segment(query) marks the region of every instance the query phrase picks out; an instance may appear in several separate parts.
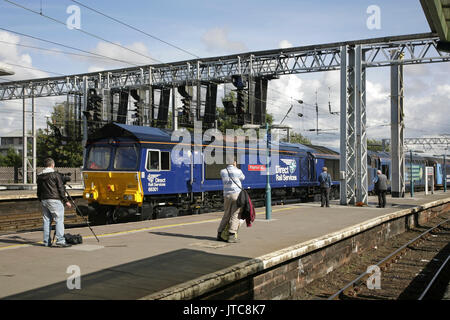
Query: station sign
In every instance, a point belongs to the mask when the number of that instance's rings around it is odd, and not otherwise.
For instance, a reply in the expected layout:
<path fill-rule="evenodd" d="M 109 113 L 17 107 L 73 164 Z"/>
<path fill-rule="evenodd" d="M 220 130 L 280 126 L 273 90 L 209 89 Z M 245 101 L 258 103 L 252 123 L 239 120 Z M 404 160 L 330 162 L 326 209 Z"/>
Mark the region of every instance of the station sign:
<path fill-rule="evenodd" d="M 265 172 L 266 170 L 266 166 L 264 165 L 255 165 L 249 164 L 248 167 L 248 171 L 254 171 Z"/>

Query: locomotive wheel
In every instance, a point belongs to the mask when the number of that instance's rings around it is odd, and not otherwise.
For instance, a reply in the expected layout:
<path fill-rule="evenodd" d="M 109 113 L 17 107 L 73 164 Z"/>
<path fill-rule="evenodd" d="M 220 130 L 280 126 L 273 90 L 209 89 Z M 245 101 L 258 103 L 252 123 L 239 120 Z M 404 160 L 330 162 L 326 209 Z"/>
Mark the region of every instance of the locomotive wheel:
<path fill-rule="evenodd" d="M 106 219 L 105 224 L 114 224 L 118 222 L 118 218 L 116 213 L 117 211 L 115 207 L 114 209 L 110 209 L 105 212 L 105 217 Z"/>

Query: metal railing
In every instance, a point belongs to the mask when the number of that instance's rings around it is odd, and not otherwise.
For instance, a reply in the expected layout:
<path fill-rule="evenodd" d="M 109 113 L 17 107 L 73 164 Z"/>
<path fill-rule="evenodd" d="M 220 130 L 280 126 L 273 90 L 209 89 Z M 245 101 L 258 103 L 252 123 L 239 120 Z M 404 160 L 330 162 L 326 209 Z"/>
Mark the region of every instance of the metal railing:
<path fill-rule="evenodd" d="M 23 181 L 23 171 L 21 167 L 0 167 L 0 184 L 21 184 Z M 82 182 L 82 177 L 81 168 L 77 167 L 55 167 L 55 171 L 62 173 L 71 173 L 71 183 L 77 184 Z M 29 170 L 27 174 L 28 178 L 28 182 L 31 183 L 32 179 L 32 172 Z M 44 168 L 42 167 L 37 167 L 37 174 L 40 174 Z"/>

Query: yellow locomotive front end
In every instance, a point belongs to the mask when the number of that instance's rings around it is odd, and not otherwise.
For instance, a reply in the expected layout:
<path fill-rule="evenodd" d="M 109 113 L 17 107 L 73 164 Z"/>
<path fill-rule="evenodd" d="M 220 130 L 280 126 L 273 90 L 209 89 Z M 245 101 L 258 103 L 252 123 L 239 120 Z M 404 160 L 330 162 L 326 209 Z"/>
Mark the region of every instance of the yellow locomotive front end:
<path fill-rule="evenodd" d="M 125 172 L 109 171 L 105 172 L 91 171 L 84 171 L 83 176 L 85 187 L 83 194 L 84 199 L 86 199 L 89 204 L 96 203 L 100 205 L 115 206 L 123 206 L 142 205 L 143 199 L 143 194 L 141 186 L 141 182 L 139 172 Z"/>
<path fill-rule="evenodd" d="M 85 161 L 83 176 L 85 188 L 82 197 L 88 201 L 88 212 L 90 220 L 100 221 L 104 220 L 114 222 L 124 217 L 139 215 L 142 205 L 144 197 L 140 175 L 139 164 L 139 152 L 140 148 L 136 144 L 99 141 L 88 146 Z"/>

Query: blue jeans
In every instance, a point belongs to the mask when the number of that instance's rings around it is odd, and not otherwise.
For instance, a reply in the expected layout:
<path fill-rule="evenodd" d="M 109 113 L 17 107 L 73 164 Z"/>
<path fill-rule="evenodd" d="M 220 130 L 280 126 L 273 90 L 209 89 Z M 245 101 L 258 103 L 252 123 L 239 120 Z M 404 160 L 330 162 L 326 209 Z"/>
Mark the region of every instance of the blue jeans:
<path fill-rule="evenodd" d="M 43 209 L 43 229 L 44 235 L 43 242 L 45 246 L 49 246 L 51 243 L 51 236 L 50 234 L 52 221 L 55 220 L 56 224 L 56 244 L 65 244 L 64 231 L 64 207 L 63 203 L 59 200 L 51 199 L 41 200 L 41 202 Z"/>

